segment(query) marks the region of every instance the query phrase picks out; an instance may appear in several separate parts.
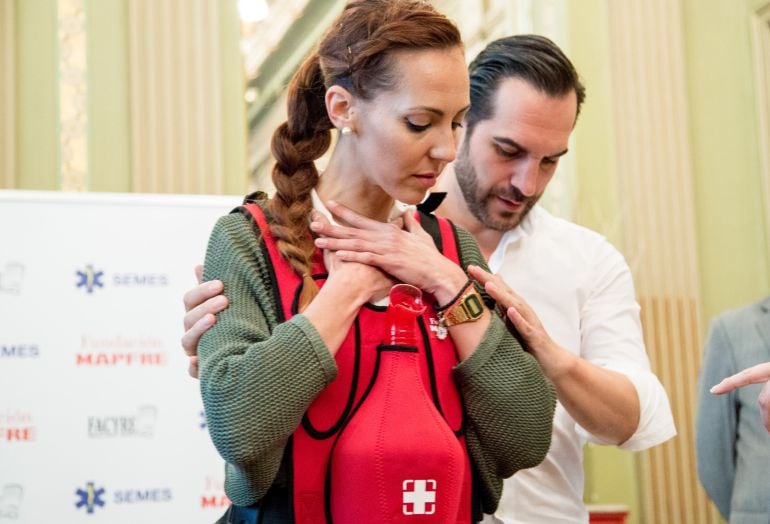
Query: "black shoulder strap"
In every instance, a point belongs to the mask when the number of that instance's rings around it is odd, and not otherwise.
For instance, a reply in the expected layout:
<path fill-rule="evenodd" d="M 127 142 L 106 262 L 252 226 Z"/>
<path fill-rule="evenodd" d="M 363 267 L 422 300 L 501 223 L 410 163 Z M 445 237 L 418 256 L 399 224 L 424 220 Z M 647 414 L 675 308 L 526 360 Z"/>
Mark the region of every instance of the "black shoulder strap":
<path fill-rule="evenodd" d="M 418 212 L 420 219 L 420 224 L 425 231 L 430 234 L 438 250 L 443 253 L 443 241 L 437 217 L 431 213 L 428 213 L 418 208 Z"/>

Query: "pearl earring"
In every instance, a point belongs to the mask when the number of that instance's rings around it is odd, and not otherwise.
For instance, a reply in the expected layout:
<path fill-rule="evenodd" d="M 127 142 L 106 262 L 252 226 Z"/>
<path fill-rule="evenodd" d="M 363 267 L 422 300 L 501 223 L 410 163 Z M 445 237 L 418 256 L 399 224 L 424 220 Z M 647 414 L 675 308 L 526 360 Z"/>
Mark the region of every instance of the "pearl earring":
<path fill-rule="evenodd" d="M 347 126 L 345 126 L 341 128 L 341 134 L 344 135 L 348 135 L 352 133 L 352 131 L 351 127 Z"/>

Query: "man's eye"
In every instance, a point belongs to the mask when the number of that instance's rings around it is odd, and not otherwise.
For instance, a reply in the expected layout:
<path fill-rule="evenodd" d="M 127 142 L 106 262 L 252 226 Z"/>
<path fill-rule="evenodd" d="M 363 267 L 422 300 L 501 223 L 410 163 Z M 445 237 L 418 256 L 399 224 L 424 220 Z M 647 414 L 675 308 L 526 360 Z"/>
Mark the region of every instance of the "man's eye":
<path fill-rule="evenodd" d="M 500 145 L 495 144 L 495 149 L 499 155 L 500 155 L 507 158 L 512 158 L 516 156 L 518 154 L 518 150 L 510 151 L 506 150 L 499 146 Z"/>

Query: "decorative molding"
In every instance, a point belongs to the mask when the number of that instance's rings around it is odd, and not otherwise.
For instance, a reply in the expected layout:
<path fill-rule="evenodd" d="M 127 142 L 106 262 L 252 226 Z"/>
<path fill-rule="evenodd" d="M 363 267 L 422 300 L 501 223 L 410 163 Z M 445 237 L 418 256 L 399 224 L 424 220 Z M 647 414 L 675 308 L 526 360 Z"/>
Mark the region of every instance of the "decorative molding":
<path fill-rule="evenodd" d="M 65 191 L 85 191 L 87 187 L 88 164 L 87 109 L 87 83 L 86 32 L 84 0 L 58 0 L 59 78 L 59 100 L 61 189 Z"/>
<path fill-rule="evenodd" d="M 654 0 L 643 2 L 608 2 L 614 116 L 615 120 L 619 197 L 626 211 L 623 224 L 624 252 L 634 270 L 647 348 L 653 368 L 668 392 L 679 436 L 640 455 L 642 486 L 643 522 L 716 523 L 716 514 L 699 485 L 696 472 L 693 428 L 694 408 L 697 404 L 697 377 L 701 356 L 701 326 L 692 165 L 688 129 L 682 1 Z"/>
<path fill-rule="evenodd" d="M 219 17 L 218 0 L 131 0 L 128 4 L 129 33 L 130 103 L 132 150 L 132 190 L 138 192 L 169 193 L 221 193 L 223 186 L 223 121 Z"/>
<path fill-rule="evenodd" d="M 16 150 L 15 138 L 16 130 L 15 71 L 15 29 L 14 25 L 15 15 L 14 5 L 16 0 L 0 0 L 0 188 L 14 188 L 16 184 L 15 161 Z"/>

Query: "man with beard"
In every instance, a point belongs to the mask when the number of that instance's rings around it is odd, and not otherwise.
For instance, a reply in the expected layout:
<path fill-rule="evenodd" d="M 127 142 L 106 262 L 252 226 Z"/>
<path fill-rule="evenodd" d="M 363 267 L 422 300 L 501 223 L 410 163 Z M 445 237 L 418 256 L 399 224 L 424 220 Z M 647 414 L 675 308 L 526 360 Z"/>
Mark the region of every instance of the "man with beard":
<path fill-rule="evenodd" d="M 644 345 L 631 273 L 622 255 L 599 234 L 554 216 L 536 204 L 549 183 L 562 156 L 567 153 L 568 141 L 586 93 L 572 64 L 553 42 L 540 36 L 520 35 L 501 39 L 489 44 L 470 65 L 471 107 L 466 116 L 457 157 L 441 177 L 439 190 L 447 193 L 437 212 L 473 233 L 495 276 L 473 267 L 469 271 L 505 309 L 509 319 L 556 388 L 558 399 L 551 449 L 543 463 L 507 479 L 498 511 L 484 522 L 527 523 L 588 523 L 588 512 L 582 501 L 584 480 L 582 453 L 584 442 L 615 445 L 630 451 L 644 450 L 676 435 L 667 395 L 650 368 Z M 195 350 L 199 336 L 216 321 L 213 314 L 227 306 L 226 298 L 213 296 L 221 292 L 221 284 L 209 282 L 187 292 L 184 347 L 193 358 L 190 371 L 195 374 Z"/>

